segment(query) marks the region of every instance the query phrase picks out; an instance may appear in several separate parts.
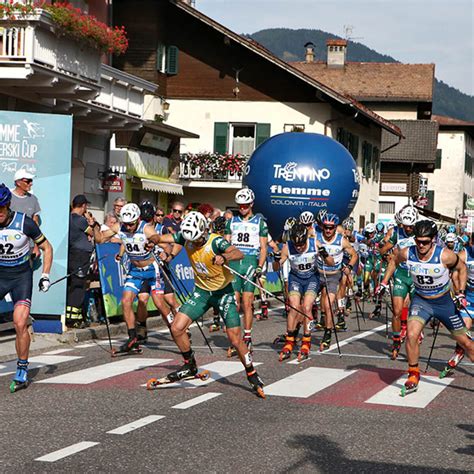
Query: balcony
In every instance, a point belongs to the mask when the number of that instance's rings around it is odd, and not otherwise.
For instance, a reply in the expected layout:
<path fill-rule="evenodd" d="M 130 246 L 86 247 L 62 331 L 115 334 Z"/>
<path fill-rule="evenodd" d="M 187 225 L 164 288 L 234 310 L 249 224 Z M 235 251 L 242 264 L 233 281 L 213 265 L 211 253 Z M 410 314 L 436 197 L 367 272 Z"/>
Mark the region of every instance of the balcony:
<path fill-rule="evenodd" d="M 38 8 L 34 13 L 16 20 L 5 18 L 0 18 L 0 84 L 2 92 L 30 100 L 47 104 L 57 97 L 88 99 L 97 96 L 100 90 L 101 72 L 101 53 L 93 48 L 84 45 L 65 36 L 59 36 L 49 13 Z"/>
<path fill-rule="evenodd" d="M 249 156 L 237 155 L 221 155 L 205 153 L 196 155 L 190 154 L 181 155 L 179 166 L 179 179 L 184 186 L 191 187 L 216 188 L 241 188 L 242 174 Z"/>

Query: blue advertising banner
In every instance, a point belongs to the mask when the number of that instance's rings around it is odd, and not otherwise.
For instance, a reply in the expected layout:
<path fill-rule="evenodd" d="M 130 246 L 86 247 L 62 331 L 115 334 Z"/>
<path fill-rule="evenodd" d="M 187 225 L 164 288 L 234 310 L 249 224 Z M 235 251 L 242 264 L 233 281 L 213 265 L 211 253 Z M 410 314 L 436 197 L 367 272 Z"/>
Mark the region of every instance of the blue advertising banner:
<path fill-rule="evenodd" d="M 14 176 L 17 171 L 23 169 L 36 176 L 33 182 L 32 192 L 38 198 L 41 209 L 40 218 L 40 228 L 52 245 L 54 253 L 53 265 L 50 277 L 52 281 L 64 276 L 67 271 L 68 237 L 72 144 L 72 116 L 5 111 L 0 111 L 0 180 L 12 189 L 14 188 Z M 55 285 L 46 293 L 40 293 L 37 289 L 37 284 L 41 275 L 41 262 L 36 262 L 34 276 L 32 304 L 32 314 L 43 315 L 60 315 L 64 313 L 66 296 L 66 280 Z"/>

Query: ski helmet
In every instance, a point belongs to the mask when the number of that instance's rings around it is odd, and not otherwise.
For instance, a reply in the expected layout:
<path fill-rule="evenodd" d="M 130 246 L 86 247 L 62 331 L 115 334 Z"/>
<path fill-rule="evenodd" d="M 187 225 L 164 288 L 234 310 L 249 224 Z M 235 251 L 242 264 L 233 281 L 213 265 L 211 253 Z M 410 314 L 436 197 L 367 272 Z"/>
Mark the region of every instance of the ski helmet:
<path fill-rule="evenodd" d="M 292 217 L 290 217 L 286 219 L 284 226 L 284 231 L 288 231 L 295 225 L 297 221 L 296 218 Z"/>
<path fill-rule="evenodd" d="M 337 226 L 339 223 L 339 218 L 336 214 L 332 213 L 326 213 L 322 220 L 322 225 L 332 225 Z"/>
<path fill-rule="evenodd" d="M 11 199 L 12 195 L 10 190 L 4 183 L 0 184 L 0 206 L 4 206 L 8 205 L 11 201 Z"/>
<path fill-rule="evenodd" d="M 291 229 L 290 234 L 290 238 L 292 242 L 296 245 L 302 245 L 306 243 L 308 236 L 308 231 L 305 225 L 301 223 L 296 223 Z"/>
<path fill-rule="evenodd" d="M 236 204 L 240 205 L 243 204 L 250 204 L 254 202 L 255 198 L 254 192 L 249 188 L 243 188 L 237 192 L 235 196 L 235 200 Z"/>
<path fill-rule="evenodd" d="M 205 233 L 208 227 L 208 222 L 204 215 L 196 211 L 191 211 L 183 220 L 181 224 L 181 233 L 185 240 L 191 241 L 195 241 L 202 237 Z"/>
<path fill-rule="evenodd" d="M 312 212 L 308 211 L 305 211 L 301 213 L 299 217 L 299 222 L 305 225 L 313 224 L 315 220 L 314 215 Z"/>
<path fill-rule="evenodd" d="M 321 209 L 318 213 L 316 217 L 316 219 L 317 223 L 321 225 L 324 219 L 328 213 L 327 209 Z"/>
<path fill-rule="evenodd" d="M 457 237 L 456 234 L 449 232 L 451 233 L 447 233 L 445 237 L 445 242 L 448 243 L 455 243 L 457 241 Z"/>
<path fill-rule="evenodd" d="M 212 228 L 213 232 L 220 234 L 222 234 L 225 232 L 226 224 L 226 220 L 224 216 L 218 216 L 212 223 Z"/>
<path fill-rule="evenodd" d="M 415 223 L 414 229 L 414 233 L 416 237 L 427 237 L 434 238 L 438 232 L 436 224 L 432 221 L 428 220 L 421 220 Z"/>
<path fill-rule="evenodd" d="M 346 218 L 342 223 L 343 229 L 346 230 L 353 231 L 354 227 L 354 222 L 352 218 Z"/>
<path fill-rule="evenodd" d="M 148 222 L 152 221 L 155 214 L 155 206 L 149 201 L 143 201 L 140 206 L 140 215 L 143 220 L 147 222 Z"/>
<path fill-rule="evenodd" d="M 402 225 L 410 226 L 414 226 L 418 218 L 418 212 L 414 207 L 410 206 L 405 208 L 400 211 L 400 220 Z"/>
<path fill-rule="evenodd" d="M 375 227 L 376 227 L 377 234 L 378 233 L 384 233 L 385 229 L 385 225 L 381 222 L 377 223 Z"/>
<path fill-rule="evenodd" d="M 368 223 L 365 228 L 364 230 L 366 234 L 376 233 L 376 225 L 373 223 Z"/>
<path fill-rule="evenodd" d="M 456 226 L 453 224 L 451 224 L 448 228 L 448 230 L 447 228 L 448 233 L 456 233 Z"/>
<path fill-rule="evenodd" d="M 466 247 L 467 246 L 469 245 L 469 237 L 466 235 L 462 235 L 460 238 L 462 245 Z"/>
<path fill-rule="evenodd" d="M 387 225 L 387 230 L 389 230 L 393 228 L 397 225 L 395 220 L 390 221 Z"/>
<path fill-rule="evenodd" d="M 122 222 L 125 223 L 135 223 L 139 218 L 141 213 L 138 205 L 134 203 L 129 203 L 125 205 L 124 205 L 120 211 L 120 217 Z"/>

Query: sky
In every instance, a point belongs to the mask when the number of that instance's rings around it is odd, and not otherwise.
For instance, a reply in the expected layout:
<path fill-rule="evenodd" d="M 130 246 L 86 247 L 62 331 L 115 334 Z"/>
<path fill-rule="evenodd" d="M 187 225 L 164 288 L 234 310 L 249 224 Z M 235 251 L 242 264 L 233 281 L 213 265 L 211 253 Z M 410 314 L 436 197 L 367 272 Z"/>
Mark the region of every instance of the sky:
<path fill-rule="evenodd" d="M 439 79 L 467 94 L 474 95 L 474 0 L 196 0 L 196 9 L 237 33 L 253 33 L 262 29 L 282 27 L 294 29 L 305 28 L 318 29 L 344 37 L 344 25 L 353 25 L 352 37 L 357 41 L 383 54 L 387 54 L 404 63 L 435 63 L 435 75 Z"/>

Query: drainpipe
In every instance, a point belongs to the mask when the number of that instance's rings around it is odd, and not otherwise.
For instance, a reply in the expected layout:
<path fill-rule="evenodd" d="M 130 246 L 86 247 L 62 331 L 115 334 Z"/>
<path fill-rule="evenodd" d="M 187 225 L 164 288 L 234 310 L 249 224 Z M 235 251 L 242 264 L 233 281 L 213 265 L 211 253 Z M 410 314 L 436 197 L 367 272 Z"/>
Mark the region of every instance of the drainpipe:
<path fill-rule="evenodd" d="M 391 149 L 400 144 L 403 137 L 404 136 L 399 136 L 398 138 L 398 142 L 397 142 L 382 150 L 381 150 L 380 154 L 382 154 L 387 151 Z"/>

